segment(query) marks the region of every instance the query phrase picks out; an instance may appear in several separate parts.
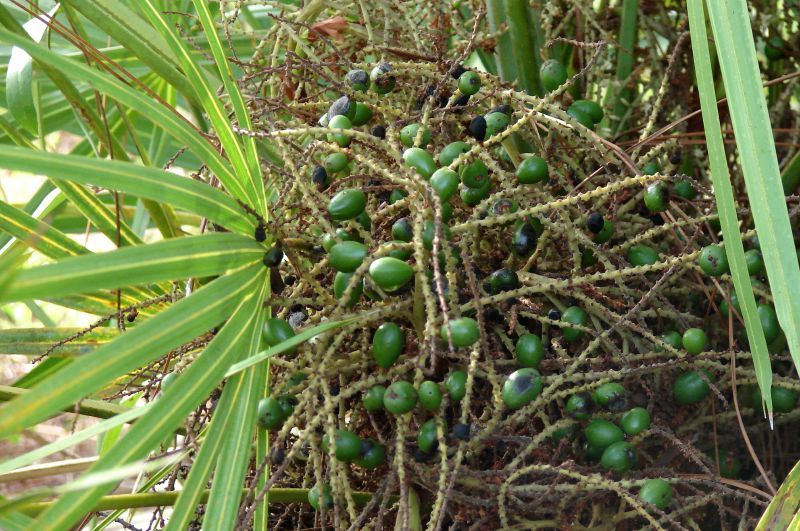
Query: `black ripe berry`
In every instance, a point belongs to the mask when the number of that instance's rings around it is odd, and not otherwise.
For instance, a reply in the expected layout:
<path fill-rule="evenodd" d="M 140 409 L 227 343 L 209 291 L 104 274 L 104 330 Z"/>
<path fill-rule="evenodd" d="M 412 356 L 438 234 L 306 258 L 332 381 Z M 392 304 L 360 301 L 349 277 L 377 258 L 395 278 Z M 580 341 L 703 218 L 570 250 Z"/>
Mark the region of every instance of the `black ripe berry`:
<path fill-rule="evenodd" d="M 282 447 L 278 447 L 273 449 L 271 453 L 271 459 L 273 464 L 278 465 L 282 464 L 285 458 L 285 451 Z"/>
<path fill-rule="evenodd" d="M 264 254 L 263 261 L 264 265 L 271 268 L 276 267 L 280 264 L 283 259 L 284 254 L 280 246 L 276 245 L 269 250 Z"/>
<path fill-rule="evenodd" d="M 428 452 L 423 452 L 418 448 L 414 448 L 412 452 L 412 456 L 415 461 L 422 463 L 426 462 L 431 460 L 431 459 L 435 454 L 435 448 L 433 448 Z"/>
<path fill-rule="evenodd" d="M 454 437 L 460 440 L 464 441 L 469 440 L 470 436 L 470 425 L 463 423 L 457 423 L 453 428 L 453 433 Z"/>
<path fill-rule="evenodd" d="M 381 125 L 377 125 L 372 128 L 371 133 L 374 136 L 381 139 L 385 139 L 386 134 L 386 130 L 385 126 Z"/>
<path fill-rule="evenodd" d="M 669 161 L 673 164 L 677 165 L 681 164 L 682 160 L 682 156 L 680 152 L 677 152 L 672 155 L 671 155 Z"/>
<path fill-rule="evenodd" d="M 482 142 L 485 138 L 487 126 L 485 118 L 482 116 L 477 116 L 472 119 L 468 127 L 468 131 L 470 136 Z"/>
<path fill-rule="evenodd" d="M 338 396 L 340 392 L 340 387 L 337 385 L 331 385 L 329 388 L 330 395 L 333 397 Z"/>
<path fill-rule="evenodd" d="M 284 281 L 285 285 L 290 286 L 294 285 L 296 282 L 296 276 L 292 275 L 287 275 L 284 279 Z"/>
<path fill-rule="evenodd" d="M 586 226 L 589 231 L 595 234 L 599 233 L 604 227 L 604 220 L 602 215 L 598 212 L 593 212 L 587 217 Z"/>
<path fill-rule="evenodd" d="M 260 221 L 256 228 L 254 233 L 254 237 L 257 242 L 261 242 L 265 241 L 266 237 L 266 231 L 265 226 Z"/>
<path fill-rule="evenodd" d="M 312 180 L 315 185 L 317 189 L 321 191 L 327 188 L 327 184 L 328 176 L 326 171 L 324 167 L 319 165 L 315 166 L 312 172 Z"/>
<path fill-rule="evenodd" d="M 343 96 L 338 99 L 329 107 L 328 114 L 329 120 L 338 115 L 352 116 L 355 104 L 348 96 Z"/>
<path fill-rule="evenodd" d="M 462 64 L 457 64 L 452 67 L 452 68 L 450 72 L 451 77 L 454 79 L 458 79 L 466 70 L 463 66 Z"/>
<path fill-rule="evenodd" d="M 470 96 L 466 94 L 462 94 L 454 103 L 454 107 L 459 107 L 467 105 L 469 101 L 470 97 Z"/>
<path fill-rule="evenodd" d="M 555 309 L 551 309 L 548 313 L 548 318 L 552 320 L 556 321 L 561 319 L 561 313 L 559 310 Z"/>
<path fill-rule="evenodd" d="M 305 310 L 303 305 L 298 303 L 295 303 L 290 306 L 290 312 L 292 313 L 301 311 Z"/>

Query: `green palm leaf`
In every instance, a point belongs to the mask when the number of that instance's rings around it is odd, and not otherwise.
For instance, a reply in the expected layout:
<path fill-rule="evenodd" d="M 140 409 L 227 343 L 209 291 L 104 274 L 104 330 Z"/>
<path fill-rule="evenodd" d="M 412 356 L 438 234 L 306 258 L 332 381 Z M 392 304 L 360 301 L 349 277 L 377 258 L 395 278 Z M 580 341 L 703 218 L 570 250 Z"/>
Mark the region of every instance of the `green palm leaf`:
<path fill-rule="evenodd" d="M 254 239 L 230 233 L 212 233 L 206 235 L 166 240 L 145 246 L 128 247 L 105 253 L 74 257 L 21 272 L 10 287 L 0 297 L 0 301 L 14 301 L 80 293 L 102 289 L 112 289 L 191 277 L 200 277 L 223 273 L 225 271 L 254 263 L 260 259 L 265 250 Z"/>
<path fill-rule="evenodd" d="M 242 296 L 254 287 L 262 277 L 257 273 L 264 270 L 262 264 L 258 265 L 221 277 L 160 313 L 157 318 L 146 320 L 114 341 L 81 358 L 79 363 L 73 363 L 36 386 L 27 393 L 0 408 L 0 437 L 5 437 L 50 416 L 70 404 L 104 387 L 109 381 L 157 359 L 173 348 L 195 338 L 226 319 L 239 304 Z"/>
<path fill-rule="evenodd" d="M 252 271 L 247 271 L 250 277 L 243 287 L 245 292 L 237 292 L 240 303 L 226 324 L 196 360 L 163 393 L 146 414 L 126 433 L 124 437 L 86 473 L 91 474 L 115 468 L 121 464 L 134 462 L 142 459 L 170 433 L 174 431 L 183 421 L 211 392 L 223 378 L 227 367 L 251 348 L 254 341 L 261 333 L 259 325 L 263 311 L 262 301 L 267 285 L 266 270 L 262 269 L 256 274 Z M 67 528 L 91 509 L 99 498 L 113 487 L 113 483 L 97 485 L 82 491 L 67 493 L 38 517 L 37 524 L 49 529 Z"/>
<path fill-rule="evenodd" d="M 98 71 L 77 61 L 68 59 L 61 55 L 50 51 L 45 48 L 5 30 L 0 29 L 0 40 L 18 46 L 26 51 L 37 61 L 69 74 L 72 79 L 89 83 L 99 91 L 139 111 L 142 117 L 162 128 L 175 139 L 183 143 L 202 160 L 232 195 L 240 199 L 248 198 L 239 178 L 215 147 L 184 119 L 173 110 L 111 76 Z"/>
<path fill-rule="evenodd" d="M 99 160 L 75 156 L 36 152 L 16 147 L 0 146 L 0 166 L 6 169 L 39 173 L 54 178 L 95 185 L 170 204 L 176 207 L 205 217 L 229 229 L 251 234 L 255 226 L 255 221 L 245 215 L 241 207 L 233 200 L 222 192 L 203 183 L 161 170 L 118 161 Z"/>

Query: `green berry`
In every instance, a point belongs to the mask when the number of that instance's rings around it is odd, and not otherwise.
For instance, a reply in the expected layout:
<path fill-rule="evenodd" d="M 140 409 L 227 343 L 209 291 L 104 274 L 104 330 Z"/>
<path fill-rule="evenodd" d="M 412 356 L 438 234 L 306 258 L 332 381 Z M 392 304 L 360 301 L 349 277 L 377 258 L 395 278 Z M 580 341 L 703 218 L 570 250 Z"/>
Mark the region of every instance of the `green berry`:
<path fill-rule="evenodd" d="M 760 250 L 756 249 L 752 249 L 745 252 L 744 254 L 749 275 L 756 275 L 762 272 L 764 268 L 763 256 Z"/>
<path fill-rule="evenodd" d="M 367 124 L 371 119 L 373 115 L 373 111 L 369 105 L 363 103 L 357 102 L 355 105 L 355 114 L 351 121 L 353 126 L 359 126 Z"/>
<path fill-rule="evenodd" d="M 397 359 L 403 351 L 405 346 L 405 336 L 403 331 L 397 324 L 390 322 L 385 322 L 376 331 L 373 337 L 372 344 L 372 355 L 378 366 L 385 369 L 391 366 Z"/>
<path fill-rule="evenodd" d="M 375 411 L 383 408 L 383 402 L 386 389 L 383 385 L 375 385 L 368 390 L 365 394 L 362 401 L 364 406 L 367 411 Z"/>
<path fill-rule="evenodd" d="M 419 401 L 421 406 L 428 411 L 434 411 L 440 407 L 442 400 L 442 395 L 440 387 L 437 383 L 429 380 L 425 380 L 419 385 L 418 392 Z"/>
<path fill-rule="evenodd" d="M 469 317 L 460 317 L 462 318 L 450 319 L 447 326 L 443 325 L 440 331 L 440 337 L 446 344 L 448 341 L 448 330 L 451 337 L 454 347 L 459 348 L 469 347 L 479 340 L 479 329 L 476 321 Z"/>
<path fill-rule="evenodd" d="M 457 402 L 463 399 L 466 394 L 466 389 L 467 373 L 462 370 L 455 370 L 450 372 L 444 382 L 444 385 L 452 401 Z"/>
<path fill-rule="evenodd" d="M 673 385 L 673 395 L 678 402 L 684 405 L 689 405 L 699 403 L 707 397 L 710 389 L 708 384 L 699 372 L 691 370 L 684 373 L 676 379 Z"/>
<path fill-rule="evenodd" d="M 718 245 L 709 245 L 702 249 L 698 259 L 699 265 L 703 272 L 710 276 L 719 276 L 728 272 L 728 260 L 724 249 Z"/>
<path fill-rule="evenodd" d="M 458 88 L 461 93 L 470 96 L 475 94 L 479 91 L 481 84 L 480 76 L 476 72 L 470 71 L 465 71 L 458 79 Z"/>
<path fill-rule="evenodd" d="M 343 461 L 351 461 L 355 459 L 359 456 L 361 449 L 361 439 L 354 433 L 348 430 L 336 429 L 334 435 L 334 441 L 333 448 L 336 459 Z M 330 443 L 327 433 L 322 440 L 322 448 L 325 453 L 329 453 Z"/>
<path fill-rule="evenodd" d="M 283 413 L 284 418 L 288 418 L 294 412 L 294 408 L 297 402 L 296 397 L 289 395 L 283 395 L 276 398 L 279 404 Z"/>
<path fill-rule="evenodd" d="M 315 510 L 319 511 L 321 507 L 320 500 L 320 492 L 319 485 L 316 485 L 308 491 L 308 502 Z M 331 493 L 331 486 L 326 484 L 322 489 L 322 502 L 326 508 L 333 508 L 334 502 Z"/>
<path fill-rule="evenodd" d="M 663 212 L 667 210 L 669 205 L 669 190 L 666 184 L 662 182 L 655 182 L 647 186 L 644 193 L 644 203 L 648 210 L 652 212 Z"/>
<path fill-rule="evenodd" d="M 352 273 L 362 264 L 368 253 L 367 247 L 363 243 L 352 241 L 344 241 L 333 246 L 329 254 L 329 264 L 337 271 L 348 273 Z"/>
<path fill-rule="evenodd" d="M 683 348 L 682 338 L 681 334 L 674 330 L 673 330 L 666 333 L 661 336 L 661 340 L 666 343 L 677 349 Z"/>
<path fill-rule="evenodd" d="M 757 307 L 758 314 L 767 343 L 771 342 L 777 338 L 781 331 L 776 312 L 772 306 L 768 304 L 759 304 Z"/>
<path fill-rule="evenodd" d="M 572 423 L 564 427 L 556 430 L 552 432 L 551 437 L 554 443 L 557 443 L 566 438 L 571 439 L 574 437 L 578 429 L 578 424 Z"/>
<path fill-rule="evenodd" d="M 366 204 L 366 196 L 362 190 L 358 189 L 345 189 L 336 194 L 330 201 L 328 205 L 328 211 L 333 221 L 343 221 L 356 218 L 364 211 Z"/>
<path fill-rule="evenodd" d="M 362 441 L 360 456 L 353 460 L 356 465 L 362 468 L 370 470 L 377 468 L 384 461 L 385 451 L 383 447 L 376 441 L 372 439 L 366 439 Z"/>
<path fill-rule="evenodd" d="M 510 119 L 507 114 L 500 112 L 491 112 L 485 116 L 486 124 L 486 129 L 485 138 L 489 138 L 505 130 L 510 123 Z"/>
<path fill-rule="evenodd" d="M 529 156 L 521 162 L 516 171 L 517 180 L 522 184 L 534 184 L 549 180 L 549 171 L 547 163 L 543 158 L 536 156 Z"/>
<path fill-rule="evenodd" d="M 657 478 L 646 481 L 639 491 L 639 498 L 646 502 L 651 504 L 662 510 L 666 509 L 672 498 L 672 489 L 669 483 L 662 479 Z"/>
<path fill-rule="evenodd" d="M 582 444 L 582 449 L 584 453 L 586 460 L 592 462 L 597 462 L 601 459 L 603 452 L 605 448 L 594 445 L 587 441 Z"/>
<path fill-rule="evenodd" d="M 439 152 L 438 161 L 441 166 L 448 166 L 462 154 L 468 152 L 470 149 L 470 145 L 462 141 L 456 141 L 447 145 Z"/>
<path fill-rule="evenodd" d="M 433 449 L 438 439 L 435 419 L 428 419 L 420 428 L 417 437 L 417 446 L 422 452 L 427 453 Z"/>
<path fill-rule="evenodd" d="M 425 220 L 423 227 L 422 236 L 423 246 L 430 251 L 433 249 L 433 242 L 435 234 L 435 223 L 431 220 Z M 451 237 L 451 232 L 448 226 L 442 224 L 440 235 L 440 245 L 444 243 L 444 241 L 449 241 Z"/>
<path fill-rule="evenodd" d="M 387 256 L 379 258 L 371 263 L 369 269 L 369 275 L 372 281 L 385 292 L 390 293 L 396 291 L 406 285 L 414 277 L 414 270 L 410 265 L 399 259 Z"/>
<path fill-rule="evenodd" d="M 436 166 L 434 160 L 428 152 L 418 147 L 412 147 L 405 150 L 403 154 L 404 163 L 408 166 L 414 169 L 425 179 L 429 179 L 436 169 Z"/>
<path fill-rule="evenodd" d="M 386 410 L 395 415 L 402 415 L 414 409 L 418 398 L 417 393 L 412 384 L 406 381 L 399 381 L 391 384 L 387 389 L 384 396 L 384 406 Z"/>
<path fill-rule="evenodd" d="M 335 235 L 329 234 L 324 234 L 322 241 L 322 245 L 325 251 L 329 253 L 333 246 L 342 241 L 360 241 L 360 240 L 357 234 L 351 233 L 341 228 L 335 230 Z"/>
<path fill-rule="evenodd" d="M 689 328 L 684 333 L 682 337 L 682 345 L 687 352 L 694 355 L 700 354 L 706 350 L 709 342 L 706 334 L 702 329 L 696 328 Z"/>
<path fill-rule="evenodd" d="M 586 392 L 581 392 L 571 396 L 566 403 L 566 411 L 569 416 L 577 420 L 584 420 L 590 418 L 591 415 L 595 408 L 595 403 L 590 393 Z"/>
<path fill-rule="evenodd" d="M 351 129 L 353 125 L 351 121 L 347 116 L 342 115 L 338 115 L 330 118 L 328 127 L 332 129 L 345 129 L 343 130 Z M 328 141 L 335 142 L 342 147 L 347 147 L 351 141 L 351 136 L 347 134 L 338 132 L 328 134 Z"/>
<path fill-rule="evenodd" d="M 345 292 L 353 276 L 353 273 L 349 273 L 338 271 L 335 276 L 333 286 L 334 290 L 334 294 L 337 299 L 341 299 Z M 357 282 L 351 292 L 350 297 L 346 304 L 349 307 L 353 307 L 358 301 L 362 293 L 363 289 L 361 282 Z"/>
<path fill-rule="evenodd" d="M 541 339 L 538 335 L 528 333 L 520 336 L 517 341 L 515 347 L 515 356 L 519 364 L 524 367 L 529 367 L 538 368 L 545 355 L 545 349 Z"/>
<path fill-rule="evenodd" d="M 576 100 L 569 108 L 574 108 L 589 116 L 594 124 L 599 123 L 603 118 L 604 113 L 601 106 L 596 102 L 588 100 Z"/>
<path fill-rule="evenodd" d="M 737 312 L 741 313 L 738 297 L 735 290 L 731 290 L 729 297 L 730 299 L 730 303 Z M 729 308 L 729 304 L 724 298 L 720 303 L 720 310 L 724 317 L 728 318 Z"/>
<path fill-rule="evenodd" d="M 339 152 L 335 152 L 327 156 L 324 162 L 324 166 L 327 173 L 332 174 L 337 173 L 345 169 L 349 161 L 348 157 L 343 153 Z"/>
<path fill-rule="evenodd" d="M 573 118 L 579 123 L 585 127 L 592 130 L 595 124 L 590 115 L 584 112 L 578 108 L 572 107 L 568 107 L 567 114 Z"/>
<path fill-rule="evenodd" d="M 493 294 L 497 294 L 519 288 L 519 279 L 517 274 L 513 269 L 504 268 L 493 272 L 488 279 L 489 291 Z"/>
<path fill-rule="evenodd" d="M 651 418 L 649 412 L 645 409 L 641 407 L 635 407 L 624 414 L 621 419 L 620 423 L 623 430 L 627 435 L 632 436 L 639 434 L 649 428 L 651 424 Z"/>
<path fill-rule="evenodd" d="M 409 219 L 404 217 L 399 219 L 392 225 L 391 232 L 393 239 L 406 242 L 411 242 L 413 238 L 413 228 Z"/>
<path fill-rule="evenodd" d="M 697 196 L 697 192 L 692 184 L 688 180 L 682 179 L 677 181 L 673 187 L 674 194 L 678 196 L 688 200 L 692 200 Z"/>
<path fill-rule="evenodd" d="M 609 382 L 598 387 L 593 393 L 593 398 L 596 403 L 612 411 L 618 412 L 627 409 L 628 403 L 628 393 L 622 385 L 616 382 Z"/>
<path fill-rule="evenodd" d="M 643 175 L 652 175 L 658 173 L 660 170 L 660 165 L 656 161 L 652 161 L 647 163 L 643 166 L 641 170 Z"/>
<path fill-rule="evenodd" d="M 387 256 L 398 259 L 402 261 L 408 260 L 412 256 L 412 251 L 406 243 L 401 241 L 393 240 L 394 241 L 385 242 L 381 247 L 399 246 L 403 248 L 396 248 L 389 250 Z"/>
<path fill-rule="evenodd" d="M 771 389 L 771 393 L 774 411 L 777 413 L 788 413 L 794 410 L 797 403 L 797 392 L 791 389 L 773 386 Z"/>
<path fill-rule="evenodd" d="M 604 220 L 602 229 L 597 233 L 592 238 L 595 243 L 600 244 L 604 243 L 611 239 L 614 231 L 614 226 L 612 222 L 608 220 Z"/>
<path fill-rule="evenodd" d="M 431 186 L 442 201 L 446 201 L 456 193 L 460 181 L 457 173 L 449 168 L 440 168 L 433 173 L 430 180 Z"/>
<path fill-rule="evenodd" d="M 612 444 L 624 440 L 624 433 L 620 428 L 608 420 L 602 419 L 594 419 L 588 423 L 584 430 L 587 441 L 591 444 L 600 448 L 606 448 Z"/>
<path fill-rule="evenodd" d="M 618 473 L 623 473 L 628 471 L 635 465 L 637 457 L 636 453 L 632 445 L 625 441 L 621 441 L 612 444 L 605 449 L 601 458 L 601 464 L 605 470 L 612 470 Z"/>
<path fill-rule="evenodd" d="M 284 320 L 276 318 L 271 318 L 266 320 L 263 326 L 263 337 L 267 344 L 271 347 L 275 346 L 295 336 L 294 330 L 288 322 Z M 285 352 L 288 354 L 293 354 L 297 349 L 297 347 L 293 347 Z"/>
<path fill-rule="evenodd" d="M 485 179 L 483 185 L 479 188 L 472 188 L 468 186 L 462 186 L 460 192 L 460 197 L 465 204 L 469 206 L 475 206 L 488 196 L 491 190 L 491 179 Z"/>
<path fill-rule="evenodd" d="M 399 189 L 394 189 L 390 194 L 388 201 L 390 205 L 395 203 L 408 196 L 406 191 Z"/>
<path fill-rule="evenodd" d="M 506 406 L 510 409 L 518 409 L 532 402 L 538 396 L 542 389 L 542 383 L 540 374 L 535 368 L 525 368 L 517 370 L 510 374 L 504 383 L 502 390 L 502 398 Z"/>
<path fill-rule="evenodd" d="M 260 400 L 257 407 L 257 412 L 258 424 L 263 428 L 270 431 L 278 429 L 286 419 L 283 409 L 278 400 L 272 397 L 267 397 Z"/>
<path fill-rule="evenodd" d="M 403 145 L 407 147 L 413 147 L 418 134 L 419 129 L 423 126 L 417 123 L 412 123 L 402 128 L 400 134 L 400 139 Z M 421 138 L 420 146 L 425 146 L 429 144 L 431 139 L 431 135 L 430 130 L 424 126 Z"/>
<path fill-rule="evenodd" d="M 643 244 L 637 244 L 629 247 L 627 254 L 627 258 L 630 263 L 635 266 L 642 266 L 656 264 L 659 260 L 659 255 L 657 251 L 651 247 Z"/>
<path fill-rule="evenodd" d="M 584 310 L 577 306 L 571 306 L 564 311 L 561 317 L 562 322 L 574 325 L 585 326 L 588 321 L 588 316 Z M 562 332 L 566 340 L 571 342 L 579 340 L 583 335 L 584 331 L 567 326 L 562 326 Z"/>
<path fill-rule="evenodd" d="M 461 171 L 460 177 L 462 182 L 467 186 L 471 188 L 481 188 L 489 178 L 489 171 L 485 164 L 480 160 L 476 160 L 465 166 Z"/>
<path fill-rule="evenodd" d="M 550 59 L 541 64 L 539 75 L 544 87 L 547 91 L 553 91 L 565 83 L 567 79 L 567 71 L 563 64 L 559 61 L 554 59 Z"/>

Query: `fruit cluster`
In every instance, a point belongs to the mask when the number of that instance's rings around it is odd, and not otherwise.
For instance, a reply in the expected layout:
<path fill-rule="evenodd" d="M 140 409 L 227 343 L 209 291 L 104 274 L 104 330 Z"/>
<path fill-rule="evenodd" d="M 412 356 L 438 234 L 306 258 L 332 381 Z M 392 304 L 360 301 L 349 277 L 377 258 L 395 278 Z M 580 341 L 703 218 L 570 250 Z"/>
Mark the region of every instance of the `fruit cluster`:
<path fill-rule="evenodd" d="M 349 70 L 325 103 L 319 102 L 318 121 L 273 123 L 262 133 L 283 145 L 289 169 L 276 177 L 288 180 L 271 231 L 280 236 L 265 255 L 264 264 L 273 269 L 276 315 L 264 325 L 265 342 L 273 346 L 317 322 L 342 320 L 347 324 L 273 360 L 270 395 L 258 404 L 259 423 L 272 432 L 281 456 L 315 463 L 312 477 L 304 475 L 313 507 L 324 510 L 336 501 L 353 509 L 349 492 L 416 485 L 429 492 L 434 513 L 444 507 L 453 470 L 461 468 L 464 480 L 453 480 L 461 495 L 453 502 L 466 512 L 487 509 L 473 500 L 486 498 L 504 525 L 510 520 L 506 507 L 534 495 L 520 482 L 547 483 L 560 478 L 572 487 L 626 495 L 639 516 L 652 523 L 662 511 L 681 513 L 672 496 L 687 496 L 660 464 L 665 445 L 674 445 L 686 424 L 700 430 L 699 454 L 674 464 L 673 470 L 695 470 L 699 462 L 732 476 L 742 470 L 733 450 L 714 452 L 707 425 L 712 401 L 730 398 L 727 333 L 729 308 L 736 308 L 708 189 L 689 175 L 690 159 L 655 149 L 635 162 L 602 141 L 605 112 L 596 101 L 571 98 L 565 66 L 551 59 L 542 65 L 541 78 L 550 95 L 541 99 L 522 94 L 481 73 L 457 65 L 381 64 Z M 766 301 L 758 308 L 767 337 L 778 353 L 782 336 L 773 307 Z M 772 392 L 777 412 L 793 411 L 797 386 L 783 383 Z M 747 253 L 752 275 L 763 275 L 763 262 L 756 246 Z M 364 472 L 383 467 L 394 471 L 382 483 Z M 739 384 L 754 385 L 754 371 L 740 366 Z M 504 471 L 491 481 L 475 481 L 488 469 Z M 723 293 L 715 297 L 713 280 L 722 283 Z M 760 394 L 746 404 L 759 410 Z M 559 463 L 574 462 L 567 474 Z"/>

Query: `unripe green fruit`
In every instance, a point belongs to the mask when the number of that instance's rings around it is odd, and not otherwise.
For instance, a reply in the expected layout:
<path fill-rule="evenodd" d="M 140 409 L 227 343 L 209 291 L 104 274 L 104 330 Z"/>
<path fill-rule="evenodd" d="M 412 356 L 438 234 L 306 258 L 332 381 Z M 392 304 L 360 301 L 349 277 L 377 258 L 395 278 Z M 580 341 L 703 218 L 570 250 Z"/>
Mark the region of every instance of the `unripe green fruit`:
<path fill-rule="evenodd" d="M 444 342 L 448 342 L 448 328 L 450 333 L 454 347 L 459 348 L 464 348 L 473 345 L 480 337 L 477 323 L 474 319 L 467 317 L 456 318 L 450 320 L 447 327 L 443 325 L 440 332 L 440 337 Z"/>
<path fill-rule="evenodd" d="M 384 396 L 384 406 L 386 410 L 395 415 L 401 415 L 409 412 L 414 409 L 418 399 L 417 393 L 412 384 L 406 381 L 399 381 L 393 383 L 388 387 Z"/>
<path fill-rule="evenodd" d="M 466 394 L 467 373 L 462 370 L 454 370 L 446 377 L 444 384 L 452 401 L 457 402 L 463 399 Z"/>
<path fill-rule="evenodd" d="M 530 403 L 538 396 L 542 389 L 542 383 L 540 374 L 535 368 L 523 368 L 511 373 L 504 383 L 502 390 L 502 398 L 506 406 L 510 409 L 518 409 Z"/>
<path fill-rule="evenodd" d="M 405 346 L 405 336 L 402 330 L 397 324 L 390 322 L 385 322 L 376 331 L 373 337 L 372 344 L 372 354 L 378 366 L 384 368 L 388 368 L 395 362 L 402 352 Z"/>

